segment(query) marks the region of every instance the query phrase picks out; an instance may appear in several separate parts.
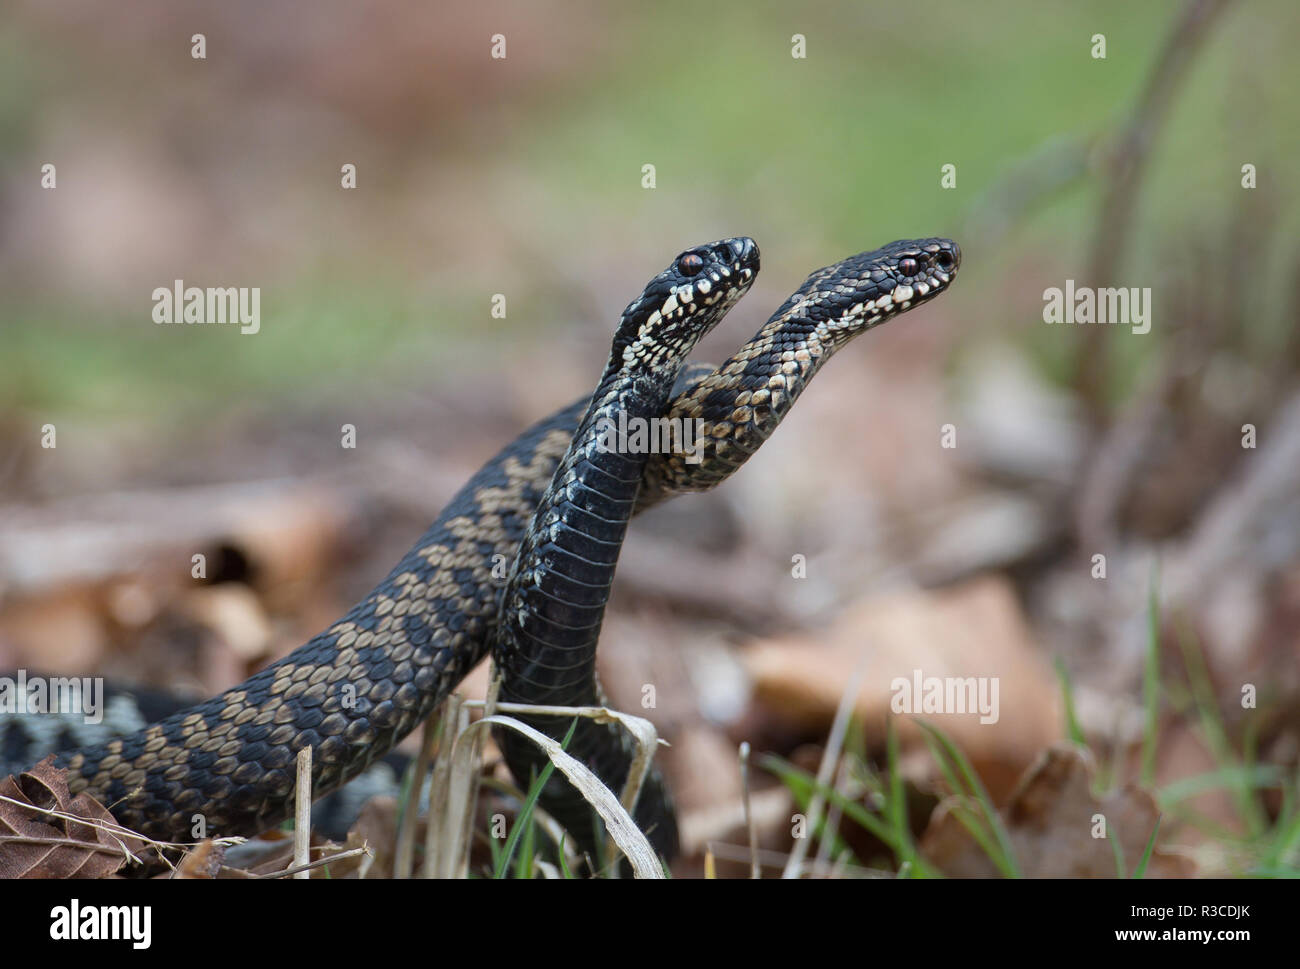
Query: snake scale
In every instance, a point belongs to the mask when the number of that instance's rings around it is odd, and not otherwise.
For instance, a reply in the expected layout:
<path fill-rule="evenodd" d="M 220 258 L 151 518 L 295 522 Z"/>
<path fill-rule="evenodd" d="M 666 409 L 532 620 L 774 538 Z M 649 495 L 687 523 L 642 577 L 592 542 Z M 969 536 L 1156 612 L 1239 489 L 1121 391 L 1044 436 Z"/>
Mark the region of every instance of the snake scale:
<path fill-rule="evenodd" d="M 199 815 L 208 835 L 250 835 L 279 824 L 291 812 L 296 751 L 313 747 L 313 790 L 318 797 L 346 783 L 423 721 L 495 643 L 503 589 L 492 570 L 497 560 L 514 561 L 532 518 L 592 401 L 586 396 L 525 430 L 473 475 L 394 569 L 338 621 L 287 656 L 228 691 L 124 737 L 62 753 L 55 764 L 68 769 L 72 792 L 87 791 L 108 806 L 121 823 L 159 840 L 190 841 Z M 699 464 L 680 453 L 652 454 L 644 467 L 635 512 L 680 493 L 708 490 L 735 470 L 770 436 L 819 367 L 854 336 L 945 291 L 960 266 L 960 250 L 950 240 L 936 238 L 897 241 L 813 272 L 739 352 L 716 369 L 697 364 L 682 371 L 666 417 L 704 422 L 704 450 Z M 555 686 L 547 669 L 524 661 L 518 665 L 541 691 Z M 670 824 L 661 824 L 658 844 L 664 846 Z"/>
<path fill-rule="evenodd" d="M 502 674 L 500 698 L 507 702 L 556 706 L 604 705 L 605 699 L 595 679 L 596 646 L 617 562 L 650 452 L 646 428 L 661 417 L 688 352 L 749 288 L 759 267 L 759 250 L 751 238 L 725 240 L 685 252 L 623 314 L 604 373 L 528 527 L 506 585 L 493 652 Z M 622 789 L 633 755 L 604 724 L 580 719 L 566 751 L 587 764 L 613 791 Z M 541 803 L 591 858 L 598 855 L 590 809 L 559 773 L 542 792 Z M 666 793 L 657 774 L 639 803 L 638 820 L 662 856 L 674 855 L 677 838 Z M 524 780 L 544 766 L 536 745 L 511 730 L 499 730 L 496 737 L 515 779 Z M 526 716 L 524 721 L 553 737 L 563 735 L 563 718 Z M 628 433 L 616 438 L 611 428 L 641 429 L 640 441 Z"/>

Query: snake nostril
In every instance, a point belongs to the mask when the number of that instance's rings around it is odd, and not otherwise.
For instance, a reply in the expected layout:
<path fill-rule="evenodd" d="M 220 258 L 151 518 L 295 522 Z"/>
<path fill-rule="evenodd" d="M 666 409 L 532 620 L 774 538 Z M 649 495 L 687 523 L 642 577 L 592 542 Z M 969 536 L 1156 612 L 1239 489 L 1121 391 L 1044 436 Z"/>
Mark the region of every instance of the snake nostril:
<path fill-rule="evenodd" d="M 936 264 L 938 268 L 944 271 L 949 271 L 955 266 L 955 260 L 953 254 L 947 251 L 940 251 L 935 258 Z"/>

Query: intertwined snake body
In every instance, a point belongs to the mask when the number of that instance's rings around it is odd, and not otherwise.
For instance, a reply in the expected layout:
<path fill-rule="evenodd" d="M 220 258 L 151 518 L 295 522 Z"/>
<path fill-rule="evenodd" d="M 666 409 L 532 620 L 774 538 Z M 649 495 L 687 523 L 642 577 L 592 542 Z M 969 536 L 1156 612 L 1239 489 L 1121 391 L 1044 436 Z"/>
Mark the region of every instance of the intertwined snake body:
<path fill-rule="evenodd" d="M 596 646 L 618 559 L 650 452 L 647 428 L 662 418 L 677 376 L 693 346 L 749 288 L 759 267 L 759 250 L 751 238 L 725 240 L 685 252 L 624 312 L 604 373 L 527 530 L 506 585 L 493 651 L 502 674 L 501 700 L 558 707 L 603 703 L 595 678 Z M 567 749 L 617 790 L 623 786 L 629 764 L 620 747 L 607 744 L 607 730 L 591 721 L 579 721 Z M 559 777 L 542 798 L 545 808 L 593 855 L 596 843 L 583 799 Z M 524 781 L 541 766 L 538 749 L 521 735 L 505 729 L 497 737 L 515 779 Z M 653 836 L 662 854 L 672 856 L 677 845 L 670 811 L 660 808 Z M 530 716 L 532 726 L 555 734 L 561 729 L 555 718 Z M 662 797 L 656 789 L 642 804 L 655 806 Z M 631 433 L 617 436 L 615 426 Z"/>
<path fill-rule="evenodd" d="M 609 417 L 614 406 L 598 392 L 533 519 L 506 590 L 494 654 L 503 675 L 502 700 L 550 706 L 598 706 L 606 703 L 595 672 L 597 637 L 622 538 L 643 475 L 638 510 L 684 487 L 689 452 L 679 448 L 652 465 L 632 454 L 601 454 L 592 425 L 596 416 Z M 900 241 L 814 272 L 739 352 L 711 374 L 687 373 L 682 379 L 690 388 L 674 401 L 669 416 L 702 421 L 704 449 L 691 455 L 701 462 L 690 476 L 692 490 L 705 490 L 732 473 L 767 439 L 816 371 L 837 350 L 858 334 L 938 294 L 949 284 L 961 258 L 957 246 L 946 239 Z M 633 741 L 619 725 L 578 719 L 566 750 L 586 763 L 614 791 L 622 790 L 634 755 Z M 663 777 L 652 769 L 636 805 L 635 819 L 662 857 L 675 855 L 678 831 Z M 540 802 L 593 857 L 598 850 L 593 813 L 577 790 L 557 772 L 542 791 Z M 545 756 L 531 742 L 508 730 L 497 736 L 513 775 L 522 783 L 545 765 Z M 570 722 L 564 717 L 532 716 L 524 720 L 559 739 Z M 705 282 L 683 288 L 686 306 Z M 602 387 L 611 382 L 611 366 Z"/>
<path fill-rule="evenodd" d="M 124 824 L 158 840 L 191 841 L 200 816 L 207 835 L 250 835 L 283 821 L 292 806 L 295 754 L 309 744 L 313 749 L 313 789 L 319 796 L 350 780 L 426 718 L 494 644 L 502 589 L 492 570 L 499 560 L 513 561 L 533 515 L 591 402 L 585 397 L 526 430 L 476 473 L 396 567 L 340 620 L 286 657 L 226 692 L 125 737 L 62 754 L 56 762 L 70 771 L 72 791 L 90 791 Z M 675 494 L 708 489 L 741 465 L 771 433 L 820 365 L 851 337 L 946 290 L 958 266 L 961 252 L 947 239 L 899 241 L 814 272 L 739 353 L 710 373 L 702 366 L 686 368 L 667 417 L 704 420 L 706 443 L 700 464 L 689 463 L 683 453 L 650 455 L 636 500 L 637 511 Z M 549 672 L 540 664 L 524 671 L 537 687 L 547 690 Z M 586 659 L 578 667 L 595 679 Z"/>

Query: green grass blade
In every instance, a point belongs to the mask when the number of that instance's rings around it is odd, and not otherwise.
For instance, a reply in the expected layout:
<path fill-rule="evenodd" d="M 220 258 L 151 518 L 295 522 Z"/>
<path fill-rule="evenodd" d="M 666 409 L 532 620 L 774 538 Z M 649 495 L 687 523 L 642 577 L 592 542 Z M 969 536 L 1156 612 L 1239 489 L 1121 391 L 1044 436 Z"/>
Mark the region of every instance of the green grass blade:
<path fill-rule="evenodd" d="M 1272 765 L 1257 765 L 1253 767 L 1233 765 L 1179 779 L 1166 785 L 1157 792 L 1157 798 L 1162 808 L 1175 805 L 1182 801 L 1212 790 L 1226 789 L 1232 791 L 1243 789 L 1253 790 L 1274 788 L 1282 784 L 1284 775 L 1280 768 Z"/>
<path fill-rule="evenodd" d="M 494 874 L 495 878 L 502 879 L 512 860 L 524 828 L 531 826 L 533 811 L 541 792 L 554 770 L 554 763 L 548 760 L 543 769 L 531 784 L 523 805 L 507 840 L 505 848 L 498 859 Z M 577 726 L 578 718 L 574 718 L 562 742 L 562 746 L 566 751 Z"/>
<path fill-rule="evenodd" d="M 1144 876 L 1150 860 L 1162 821 L 1162 815 L 1158 815 L 1154 826 L 1138 865 L 1133 874 L 1133 878 L 1141 880 Z"/>
<path fill-rule="evenodd" d="M 914 877 L 937 878 L 942 874 L 913 849 L 898 843 L 895 832 L 892 827 L 861 804 L 828 785 L 820 785 L 813 775 L 775 755 L 764 755 L 758 762 L 759 766 L 777 776 L 791 791 L 801 804 L 806 804 L 814 791 L 820 792 L 825 799 L 840 808 L 844 815 L 867 831 L 887 846 L 898 857 L 912 860 Z"/>
<path fill-rule="evenodd" d="M 760 759 L 759 765 L 777 775 L 790 790 L 801 813 L 806 814 L 813 797 L 819 792 L 831 803 L 840 808 L 845 815 L 893 848 L 892 841 L 888 840 L 889 827 L 860 804 L 847 798 L 833 787 L 820 785 L 814 776 L 773 755 Z M 823 817 L 814 832 L 818 837 L 828 837 L 832 839 L 832 850 L 849 850 L 847 845 L 837 833 L 823 830 L 827 818 Z M 850 804 L 855 806 L 849 810 L 846 806 Z"/>
<path fill-rule="evenodd" d="M 1117 875 L 1118 879 L 1128 879 L 1127 868 L 1124 858 L 1123 848 L 1119 838 L 1111 831 L 1108 824 L 1107 829 L 1107 839 L 1111 844 L 1116 867 Z"/>
<path fill-rule="evenodd" d="M 567 838 L 567 832 L 561 838 L 560 842 L 557 849 L 558 853 L 558 860 L 564 880 L 573 880 L 574 876 L 567 864 L 566 854 L 565 850 Z"/>
<path fill-rule="evenodd" d="M 1233 749 L 1214 691 L 1210 675 L 1198 639 L 1185 620 L 1179 624 L 1177 638 L 1182 652 L 1202 736 L 1219 766 L 1225 768 L 1240 768 L 1242 760 Z M 1258 786 L 1252 782 L 1250 772 L 1247 768 L 1238 775 L 1238 783 L 1231 788 L 1236 808 L 1252 836 L 1261 836 L 1268 827 L 1267 816 L 1258 794 Z"/>
<path fill-rule="evenodd" d="M 902 776 L 897 731 L 892 717 L 887 720 L 887 764 L 889 772 L 889 793 L 886 803 L 888 817 L 895 835 L 896 853 L 901 868 L 916 857 L 916 849 L 912 839 L 908 817 L 906 796 Z"/>
<path fill-rule="evenodd" d="M 941 744 L 945 752 L 959 768 L 971 794 L 978 804 L 998 846 L 997 853 L 990 856 L 1007 877 L 1017 878 L 1021 876 L 1007 832 L 983 784 L 965 756 L 944 732 L 931 724 L 918 720 L 918 725 Z"/>
<path fill-rule="evenodd" d="M 531 879 L 534 874 L 534 866 L 536 835 L 536 823 L 535 816 L 530 812 L 523 826 L 523 831 L 519 842 L 518 859 L 514 865 L 515 877 L 519 879 Z"/>
<path fill-rule="evenodd" d="M 494 873 L 501 869 L 502 844 L 496 837 L 492 837 L 489 830 L 489 835 L 486 839 L 490 854 L 491 868 Z"/>
<path fill-rule="evenodd" d="M 1053 659 L 1062 692 L 1067 735 L 1072 742 L 1081 747 L 1087 747 L 1086 739 L 1077 716 L 1071 679 L 1067 668 L 1062 658 L 1058 655 Z"/>
<path fill-rule="evenodd" d="M 1004 875 L 1010 877 L 1010 870 L 1001 857 L 995 839 L 985 827 L 980 816 L 969 809 L 966 802 L 972 799 L 958 779 L 942 747 L 936 739 L 927 735 L 925 739 L 934 760 L 938 763 L 953 794 L 951 795 L 948 808 L 951 814 L 976 842 L 984 853 L 1002 870 Z"/>
<path fill-rule="evenodd" d="M 1270 869 L 1285 868 L 1290 869 L 1300 858 L 1300 809 L 1297 805 L 1296 787 L 1288 784 L 1284 789 L 1283 803 L 1278 815 L 1278 823 L 1261 867 Z"/>

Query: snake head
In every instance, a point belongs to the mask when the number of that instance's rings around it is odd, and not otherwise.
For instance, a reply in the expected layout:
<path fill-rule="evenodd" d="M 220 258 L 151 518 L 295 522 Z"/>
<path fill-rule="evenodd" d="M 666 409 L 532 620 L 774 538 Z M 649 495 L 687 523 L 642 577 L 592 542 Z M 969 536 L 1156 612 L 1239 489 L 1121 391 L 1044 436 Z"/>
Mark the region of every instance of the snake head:
<path fill-rule="evenodd" d="M 737 237 L 695 247 L 680 254 L 671 265 L 652 280 L 641 294 L 623 313 L 613 347 L 614 358 L 624 366 L 655 368 L 680 361 L 686 357 L 699 339 L 713 328 L 753 283 L 760 264 L 758 245 L 748 237 Z"/>
<path fill-rule="evenodd" d="M 874 250 L 861 253 L 814 272 L 772 317 L 774 321 L 791 313 L 807 315 L 830 340 L 844 340 L 887 320 L 894 315 L 931 300 L 950 285 L 960 265 L 961 253 L 956 243 L 944 237 L 896 241 Z"/>

